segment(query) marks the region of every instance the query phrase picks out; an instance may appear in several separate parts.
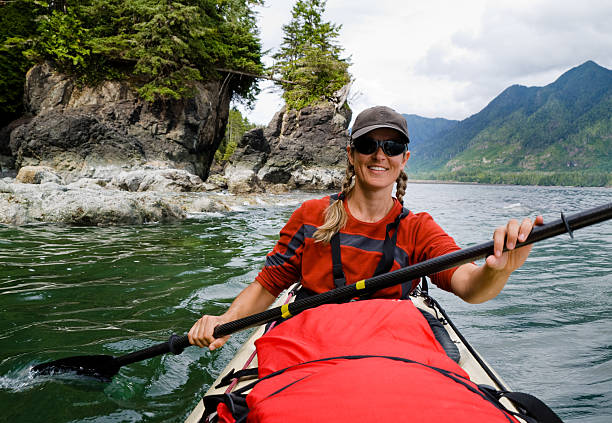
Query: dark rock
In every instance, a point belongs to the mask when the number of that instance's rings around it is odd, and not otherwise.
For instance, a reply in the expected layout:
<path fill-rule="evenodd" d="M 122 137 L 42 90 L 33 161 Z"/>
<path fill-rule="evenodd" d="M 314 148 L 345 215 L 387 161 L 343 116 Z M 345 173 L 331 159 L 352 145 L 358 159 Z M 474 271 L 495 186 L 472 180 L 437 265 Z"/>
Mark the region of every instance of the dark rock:
<path fill-rule="evenodd" d="M 230 94 L 223 90 L 220 82 L 214 81 L 205 84 L 195 83 L 194 95 L 191 99 L 146 102 L 138 98 L 126 82 L 108 81 L 96 87 L 78 87 L 71 78 L 56 72 L 47 64 L 34 66 L 28 73 L 26 80 L 25 105 L 27 110 L 33 117 L 30 122 L 21 122 L 10 133 L 10 152 L 16 159 L 16 166 L 35 165 L 51 166 L 64 173 L 69 172 L 75 174 L 65 180 L 77 179 L 83 176 L 95 176 L 106 170 L 112 170 L 111 174 L 126 168 L 137 168 L 147 163 L 158 162 L 161 166 L 186 170 L 206 180 L 215 152 L 223 138 L 229 110 Z M 0 137 L 0 150 L 3 145 Z"/>
<path fill-rule="evenodd" d="M 341 106 L 331 103 L 325 103 L 303 109 L 299 111 L 283 109 L 274 116 L 267 128 L 251 130 L 244 135 L 225 169 L 225 176 L 229 190 L 233 192 L 256 192 L 264 190 L 279 191 L 279 183 L 289 189 L 334 189 L 340 187 L 344 174 L 348 136 L 347 128 L 351 119 L 351 110 L 346 106 Z"/>

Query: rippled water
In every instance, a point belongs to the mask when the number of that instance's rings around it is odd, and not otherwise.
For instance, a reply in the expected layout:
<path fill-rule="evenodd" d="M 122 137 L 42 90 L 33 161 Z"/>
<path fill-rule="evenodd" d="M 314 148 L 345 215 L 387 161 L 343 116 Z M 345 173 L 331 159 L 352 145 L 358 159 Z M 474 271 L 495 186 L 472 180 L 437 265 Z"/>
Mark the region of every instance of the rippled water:
<path fill-rule="evenodd" d="M 180 224 L 114 228 L 39 225 L 15 228 L 0 225 L 0 405 L 4 411 L 0 420 L 26 422 L 150 422 L 183 421 L 248 334 L 235 335 L 223 349 L 213 353 L 190 347 L 182 355 L 158 357 L 124 367 L 110 384 L 74 376 L 30 376 L 29 369 L 36 364 L 71 355 L 108 354 L 117 356 L 161 342 L 173 332 L 184 333 L 202 313 L 221 313 L 239 291 L 252 281 L 287 218 L 302 200 L 321 194 L 293 194 L 266 198 L 267 207 L 245 207 L 243 211 L 203 216 Z M 482 305 L 468 305 L 449 294 L 436 289 L 431 293 L 442 303 L 469 340 L 514 389 L 532 393 L 549 403 L 565 421 L 600 423 L 612 421 L 612 221 L 576 231 L 574 241 L 565 235 L 536 244 L 527 263 L 512 276 L 507 288 L 495 299 Z M 405 204 L 414 211 L 428 211 L 464 247 L 489 240 L 493 229 L 511 217 L 543 215 L 547 221 L 558 219 L 560 211 L 572 213 L 612 201 L 612 189 L 410 184 Z"/>

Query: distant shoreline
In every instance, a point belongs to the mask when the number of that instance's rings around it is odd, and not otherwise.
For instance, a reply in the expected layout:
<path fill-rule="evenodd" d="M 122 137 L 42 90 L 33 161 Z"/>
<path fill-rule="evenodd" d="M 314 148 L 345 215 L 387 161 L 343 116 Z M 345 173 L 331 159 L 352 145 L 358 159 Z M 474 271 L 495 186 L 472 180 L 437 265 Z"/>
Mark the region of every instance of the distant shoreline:
<path fill-rule="evenodd" d="M 473 185 L 503 185 L 501 184 L 484 184 L 477 182 L 452 181 L 450 180 L 429 180 L 415 179 L 411 179 L 409 178 L 407 182 L 407 183 L 424 184 L 450 184 Z"/>
<path fill-rule="evenodd" d="M 484 183 L 472 181 L 464 181 L 442 180 L 434 180 L 412 179 L 409 178 L 407 182 L 409 185 L 410 183 L 417 184 L 438 184 L 461 185 L 470 185 L 493 186 L 513 186 L 548 187 L 571 188 L 599 188 L 612 189 L 612 186 L 586 186 L 564 185 L 544 185 L 528 184 L 490 183 Z"/>

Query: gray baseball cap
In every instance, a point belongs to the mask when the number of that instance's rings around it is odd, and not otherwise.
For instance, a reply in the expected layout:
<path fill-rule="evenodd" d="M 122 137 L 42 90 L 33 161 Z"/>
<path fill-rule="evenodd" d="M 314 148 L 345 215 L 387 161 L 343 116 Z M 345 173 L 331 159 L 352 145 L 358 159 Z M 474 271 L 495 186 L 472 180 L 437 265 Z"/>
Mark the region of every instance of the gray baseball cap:
<path fill-rule="evenodd" d="M 382 128 L 391 128 L 401 133 L 405 138 L 407 144 L 409 141 L 409 137 L 407 125 L 405 118 L 400 114 L 391 108 L 384 106 L 374 106 L 363 111 L 357 116 L 351 131 L 351 139 L 354 139 L 375 129 Z"/>

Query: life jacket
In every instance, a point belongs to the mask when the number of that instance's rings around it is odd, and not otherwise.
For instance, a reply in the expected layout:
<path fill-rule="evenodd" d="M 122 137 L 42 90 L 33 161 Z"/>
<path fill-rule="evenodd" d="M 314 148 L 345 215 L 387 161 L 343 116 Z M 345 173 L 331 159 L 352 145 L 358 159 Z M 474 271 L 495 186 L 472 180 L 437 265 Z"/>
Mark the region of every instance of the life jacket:
<path fill-rule="evenodd" d="M 235 393 L 205 397 L 206 416 L 217 411 L 219 422 L 318 422 L 392 421 L 413 422 L 427 421 L 478 422 L 516 422 L 513 412 L 506 410 L 500 403 L 494 390 L 477 386 L 462 368 L 447 356 L 424 318 L 411 301 L 378 299 L 340 304 L 330 304 L 306 311 L 276 327 L 256 341 L 259 369 L 259 380 Z M 521 417 L 529 422 L 542 421 L 561 421 L 537 419 L 522 413 Z"/>
<path fill-rule="evenodd" d="M 390 272 L 393 265 L 395 249 L 401 220 L 408 216 L 411 212 L 404 206 L 393 222 L 386 225 L 385 234 L 385 239 L 382 246 L 382 255 L 373 274 L 371 277 Z M 330 241 L 332 260 L 332 271 L 335 289 L 346 285 L 346 278 L 343 270 L 341 252 L 340 232 L 336 232 L 332 237 Z M 297 293 L 296 301 L 315 295 L 315 293 L 303 287 Z M 403 298 L 407 299 L 415 283 L 410 282 L 411 287 L 403 290 Z M 330 195 L 330 205 L 339 198 L 339 194 Z M 365 297 L 360 298 L 365 300 Z"/>

